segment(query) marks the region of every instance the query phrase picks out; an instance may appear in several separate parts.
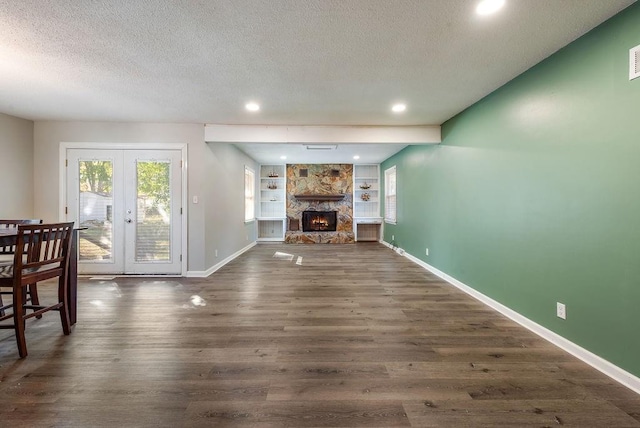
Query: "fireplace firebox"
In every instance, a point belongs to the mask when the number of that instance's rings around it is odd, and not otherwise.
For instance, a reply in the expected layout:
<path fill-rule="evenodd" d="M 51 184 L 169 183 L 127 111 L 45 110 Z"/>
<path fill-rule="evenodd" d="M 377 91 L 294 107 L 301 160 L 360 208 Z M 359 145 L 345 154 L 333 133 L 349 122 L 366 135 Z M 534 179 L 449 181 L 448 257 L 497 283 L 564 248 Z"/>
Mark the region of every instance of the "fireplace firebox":
<path fill-rule="evenodd" d="M 337 231 L 337 211 L 304 211 L 302 214 L 302 224 L 304 232 L 322 232 Z"/>

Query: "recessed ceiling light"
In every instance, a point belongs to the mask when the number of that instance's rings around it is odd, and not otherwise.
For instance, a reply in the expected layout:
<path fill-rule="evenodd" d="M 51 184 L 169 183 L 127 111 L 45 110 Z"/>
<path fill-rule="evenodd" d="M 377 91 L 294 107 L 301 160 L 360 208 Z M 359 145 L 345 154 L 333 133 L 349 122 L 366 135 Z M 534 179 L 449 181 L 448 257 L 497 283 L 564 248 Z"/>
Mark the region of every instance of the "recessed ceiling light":
<path fill-rule="evenodd" d="M 280 156 L 281 161 L 282 160 L 284 160 L 288 157 L 286 156 L 282 155 L 284 156 Z"/>
<path fill-rule="evenodd" d="M 249 111 L 253 112 L 261 110 L 260 109 L 260 105 L 254 102 L 250 102 L 245 105 L 245 108 Z"/>
<path fill-rule="evenodd" d="M 492 14 L 496 12 L 504 6 L 506 0 L 482 0 L 476 8 L 476 12 L 480 15 L 488 15 Z"/>
<path fill-rule="evenodd" d="M 353 159 L 357 160 L 361 158 L 360 157 L 359 155 L 355 155 L 354 157 L 353 155 Z"/>
<path fill-rule="evenodd" d="M 396 113 L 400 113 L 405 111 L 406 109 L 406 105 L 401 103 L 397 103 L 399 104 L 394 104 L 392 107 L 392 111 Z"/>

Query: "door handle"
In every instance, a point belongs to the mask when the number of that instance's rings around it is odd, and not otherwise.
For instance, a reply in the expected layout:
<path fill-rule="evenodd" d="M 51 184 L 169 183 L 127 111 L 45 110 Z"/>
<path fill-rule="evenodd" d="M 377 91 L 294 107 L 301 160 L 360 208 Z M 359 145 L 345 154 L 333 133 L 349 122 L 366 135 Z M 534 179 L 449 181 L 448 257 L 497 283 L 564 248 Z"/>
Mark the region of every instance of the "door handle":
<path fill-rule="evenodd" d="M 128 223 L 132 223 L 132 219 L 130 218 L 128 218 L 124 220 L 126 221 L 124 222 Z"/>

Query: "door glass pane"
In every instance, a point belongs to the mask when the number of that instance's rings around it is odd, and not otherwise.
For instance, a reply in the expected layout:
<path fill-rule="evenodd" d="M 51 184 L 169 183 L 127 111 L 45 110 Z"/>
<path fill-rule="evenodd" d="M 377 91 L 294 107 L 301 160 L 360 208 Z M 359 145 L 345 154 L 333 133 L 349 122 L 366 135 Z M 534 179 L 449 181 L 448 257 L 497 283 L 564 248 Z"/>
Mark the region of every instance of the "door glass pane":
<path fill-rule="evenodd" d="M 79 231 L 79 261 L 112 261 L 112 246 L 113 226 L 112 222 L 113 204 L 113 165 L 111 161 L 78 161 L 79 171 L 79 225 L 88 229 Z"/>
<path fill-rule="evenodd" d="M 171 228 L 170 179 L 170 163 L 166 161 L 139 161 L 137 163 L 137 209 L 135 258 L 136 262 L 166 262 L 171 261 L 171 250 L 170 233 Z"/>

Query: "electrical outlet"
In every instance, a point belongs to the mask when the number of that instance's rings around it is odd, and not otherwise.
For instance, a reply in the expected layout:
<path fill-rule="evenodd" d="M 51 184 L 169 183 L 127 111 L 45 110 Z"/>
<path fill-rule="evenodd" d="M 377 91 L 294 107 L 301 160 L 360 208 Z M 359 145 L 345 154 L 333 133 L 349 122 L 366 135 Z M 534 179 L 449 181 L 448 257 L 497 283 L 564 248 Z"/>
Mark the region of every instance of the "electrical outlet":
<path fill-rule="evenodd" d="M 392 241 L 395 241 L 395 235 L 392 235 Z"/>
<path fill-rule="evenodd" d="M 426 256 L 429 256 L 429 250 L 427 247 L 425 252 L 426 254 Z"/>
<path fill-rule="evenodd" d="M 562 319 L 566 319 L 566 305 L 562 303 L 558 302 L 557 303 L 557 316 Z"/>
<path fill-rule="evenodd" d="M 218 251 L 216 248 L 215 252 L 215 256 L 217 259 L 218 255 Z"/>

